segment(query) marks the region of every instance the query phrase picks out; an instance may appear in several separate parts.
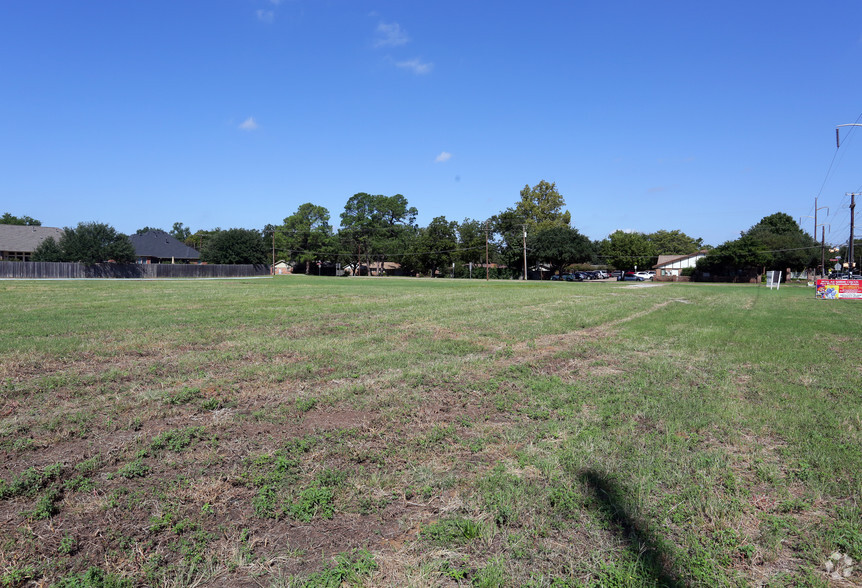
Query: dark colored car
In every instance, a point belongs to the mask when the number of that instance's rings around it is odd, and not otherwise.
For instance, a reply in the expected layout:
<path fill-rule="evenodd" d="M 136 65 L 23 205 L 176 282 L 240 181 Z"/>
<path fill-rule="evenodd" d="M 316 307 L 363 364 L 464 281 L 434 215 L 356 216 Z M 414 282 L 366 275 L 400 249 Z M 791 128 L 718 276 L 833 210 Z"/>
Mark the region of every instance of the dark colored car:
<path fill-rule="evenodd" d="M 635 274 L 635 272 L 625 272 L 625 274 L 617 278 L 618 281 L 644 281 L 644 278 Z"/>

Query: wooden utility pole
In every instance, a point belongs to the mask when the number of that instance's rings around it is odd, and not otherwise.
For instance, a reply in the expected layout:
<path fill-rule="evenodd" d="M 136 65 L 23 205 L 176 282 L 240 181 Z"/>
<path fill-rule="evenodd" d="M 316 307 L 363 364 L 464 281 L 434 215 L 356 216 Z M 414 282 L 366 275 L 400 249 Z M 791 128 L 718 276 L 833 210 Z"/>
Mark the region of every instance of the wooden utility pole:
<path fill-rule="evenodd" d="M 847 193 L 851 197 L 850 212 L 850 239 L 848 248 L 849 260 L 849 270 L 852 276 L 854 272 L 855 261 L 854 242 L 854 222 L 855 196 L 861 194 L 857 193 Z"/>
<path fill-rule="evenodd" d="M 486 268 L 486 281 L 489 281 L 489 230 L 487 222 L 485 224 L 485 231 L 486 259 L 485 266 Z"/>
<path fill-rule="evenodd" d="M 826 277 L 826 226 L 820 228 L 820 276 Z M 815 234 L 815 239 L 817 236 Z M 830 231 L 833 229 L 829 229 Z"/>
<path fill-rule="evenodd" d="M 818 226 L 817 218 L 819 209 L 827 209 L 827 216 L 829 213 L 829 208 L 824 206 L 825 207 L 818 207 L 817 205 L 818 197 L 815 197 L 814 222 L 814 237 L 816 241 L 816 230 Z M 822 242 L 821 252 L 822 254 L 821 275 L 825 275 L 826 271 L 824 261 L 824 257 L 823 244 Z"/>

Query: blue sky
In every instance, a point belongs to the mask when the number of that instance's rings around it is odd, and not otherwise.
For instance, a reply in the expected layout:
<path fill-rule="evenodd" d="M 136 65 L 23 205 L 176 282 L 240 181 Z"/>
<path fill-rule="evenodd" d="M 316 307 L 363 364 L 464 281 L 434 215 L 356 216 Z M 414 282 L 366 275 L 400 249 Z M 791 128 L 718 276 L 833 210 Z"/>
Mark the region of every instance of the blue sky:
<path fill-rule="evenodd" d="M 849 230 L 848 192 L 862 189 L 862 135 L 846 130 L 836 153 L 835 125 L 862 121 L 862 2 L 845 0 L 831 2 L 723 1 L 488 2 L 367 2 L 363 0 L 113 0 L 45 1 L 8 0 L 0 3 L 0 146 L 0 212 L 34 216 L 48 226 L 73 226 L 81 221 L 103 221 L 128 234 L 144 226 L 168 228 L 177 220 L 194 230 L 278 224 L 306 201 L 328 207 L 334 226 L 353 193 L 402 194 L 418 209 L 421 226 L 435 217 L 484 219 L 515 204 L 524 185 L 555 181 L 572 214 L 572 225 L 595 240 L 617 229 L 647 231 L 679 229 L 712 245 L 731 239 L 769 213 L 787 212 L 813 233 L 814 198 L 818 195 L 828 243 L 846 241 Z"/>

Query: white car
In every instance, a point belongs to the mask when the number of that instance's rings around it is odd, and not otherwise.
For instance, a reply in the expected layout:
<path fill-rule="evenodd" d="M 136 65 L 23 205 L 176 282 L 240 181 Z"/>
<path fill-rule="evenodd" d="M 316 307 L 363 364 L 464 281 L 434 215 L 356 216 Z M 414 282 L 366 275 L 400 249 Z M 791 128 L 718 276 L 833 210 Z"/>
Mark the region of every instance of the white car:
<path fill-rule="evenodd" d="M 642 271 L 638 272 L 635 272 L 635 275 L 639 277 L 643 278 L 643 280 L 652 280 L 654 276 L 654 274 L 646 271 Z"/>

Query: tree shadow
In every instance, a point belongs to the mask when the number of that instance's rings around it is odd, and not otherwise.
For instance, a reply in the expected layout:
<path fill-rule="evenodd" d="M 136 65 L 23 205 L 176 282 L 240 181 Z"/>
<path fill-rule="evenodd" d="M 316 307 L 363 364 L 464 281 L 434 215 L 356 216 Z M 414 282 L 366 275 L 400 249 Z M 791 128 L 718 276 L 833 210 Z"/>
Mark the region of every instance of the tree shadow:
<path fill-rule="evenodd" d="M 594 498 L 599 511 L 603 514 L 612 531 L 624 540 L 640 563 L 643 571 L 654 578 L 657 586 L 672 588 L 682 588 L 687 585 L 678 579 L 673 572 L 673 561 L 668 549 L 662 543 L 661 539 L 641 522 L 632 516 L 626 509 L 623 490 L 613 481 L 603 474 L 592 470 L 584 470 L 578 475 Z"/>

